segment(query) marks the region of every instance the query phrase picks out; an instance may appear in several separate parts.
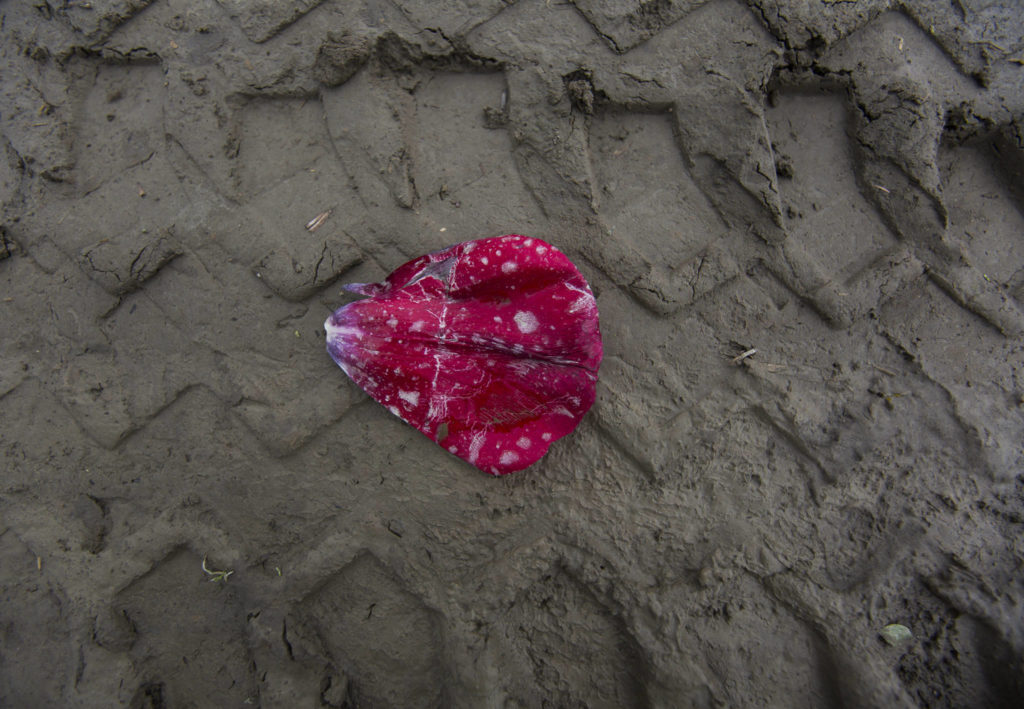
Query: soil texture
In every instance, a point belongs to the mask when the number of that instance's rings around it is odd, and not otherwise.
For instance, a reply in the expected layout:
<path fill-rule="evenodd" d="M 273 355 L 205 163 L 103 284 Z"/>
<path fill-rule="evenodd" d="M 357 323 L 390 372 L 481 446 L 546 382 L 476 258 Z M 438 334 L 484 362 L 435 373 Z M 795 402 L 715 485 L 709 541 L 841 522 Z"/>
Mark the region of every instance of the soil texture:
<path fill-rule="evenodd" d="M 0 2 L 0 704 L 6 707 L 1018 707 L 1024 688 L 1024 16 L 1014 0 L 93 0 Z M 377 281 L 405 260 L 459 241 L 517 232 L 555 243 L 581 268 L 597 295 L 605 347 L 596 403 L 577 431 L 530 469 L 501 479 L 482 474 L 426 439 L 356 388 L 324 352 L 324 318 L 352 298 L 340 284 Z"/>

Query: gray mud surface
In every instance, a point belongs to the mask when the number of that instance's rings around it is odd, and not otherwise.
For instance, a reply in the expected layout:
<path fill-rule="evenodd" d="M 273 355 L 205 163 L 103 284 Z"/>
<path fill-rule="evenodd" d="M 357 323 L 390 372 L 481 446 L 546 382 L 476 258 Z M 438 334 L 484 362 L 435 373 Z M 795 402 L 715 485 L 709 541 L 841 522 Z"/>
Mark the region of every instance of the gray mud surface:
<path fill-rule="evenodd" d="M 271 0 L 13 0 L 0 4 L 0 701 L 4 707 L 1017 707 L 1024 692 L 1024 20 L 1016 0 L 391 0 L 275 2 Z M 339 284 L 377 280 L 408 258 L 460 241 L 513 231 L 553 241 L 579 265 L 597 293 L 606 347 L 597 403 L 577 430 L 531 470 L 494 480 L 446 453 L 359 391 L 324 353 L 322 321 L 349 298 Z M 879 633 L 896 622 L 912 636 L 889 645 Z M 320 229 L 304 225 L 330 209 Z"/>

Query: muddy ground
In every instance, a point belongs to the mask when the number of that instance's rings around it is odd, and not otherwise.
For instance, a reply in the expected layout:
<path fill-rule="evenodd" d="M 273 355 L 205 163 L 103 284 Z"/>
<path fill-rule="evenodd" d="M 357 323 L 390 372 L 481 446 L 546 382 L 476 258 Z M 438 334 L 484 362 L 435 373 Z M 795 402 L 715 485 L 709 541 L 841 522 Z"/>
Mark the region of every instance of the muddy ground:
<path fill-rule="evenodd" d="M 1014 0 L 452 0 L 317 1 L 229 0 L 14 0 L 0 4 L 0 451 L 0 703 L 8 707 L 137 707 L 1017 707 L 1024 686 L 1024 21 Z M 578 429 L 532 469 L 496 480 L 451 456 L 356 389 L 324 352 L 322 320 L 349 299 L 340 283 L 376 280 L 407 259 L 457 241 L 512 232 L 541 236 L 570 254 L 597 293 L 606 348 L 596 404 Z M 888 644 L 879 633 L 895 622 L 911 633 Z M 304 225 L 328 209 L 331 216 L 312 233 Z"/>

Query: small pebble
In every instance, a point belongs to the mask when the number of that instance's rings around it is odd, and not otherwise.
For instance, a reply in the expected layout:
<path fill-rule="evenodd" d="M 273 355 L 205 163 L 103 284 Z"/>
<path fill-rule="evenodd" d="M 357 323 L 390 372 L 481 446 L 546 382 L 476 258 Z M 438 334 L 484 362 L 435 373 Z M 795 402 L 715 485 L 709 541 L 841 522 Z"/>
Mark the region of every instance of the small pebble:
<path fill-rule="evenodd" d="M 903 625 L 894 623 L 887 625 L 881 629 L 880 634 L 881 638 L 889 645 L 894 647 L 899 645 L 903 645 L 913 639 L 910 629 Z"/>

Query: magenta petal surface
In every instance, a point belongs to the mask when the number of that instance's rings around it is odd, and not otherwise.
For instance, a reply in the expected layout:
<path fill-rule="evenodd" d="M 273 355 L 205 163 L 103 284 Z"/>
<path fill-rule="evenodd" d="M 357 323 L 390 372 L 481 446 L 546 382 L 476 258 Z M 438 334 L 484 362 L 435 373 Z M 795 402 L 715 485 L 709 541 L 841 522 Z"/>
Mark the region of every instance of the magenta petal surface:
<path fill-rule="evenodd" d="M 552 442 L 572 432 L 594 402 L 598 369 L 603 355 L 596 302 L 584 277 L 560 250 L 538 239 L 517 234 L 465 242 L 418 258 L 399 267 L 380 284 L 351 284 L 345 288 L 369 297 L 338 309 L 325 323 L 328 352 L 351 379 L 382 405 L 454 454 L 487 473 L 501 475 L 520 470 L 541 459 Z"/>

